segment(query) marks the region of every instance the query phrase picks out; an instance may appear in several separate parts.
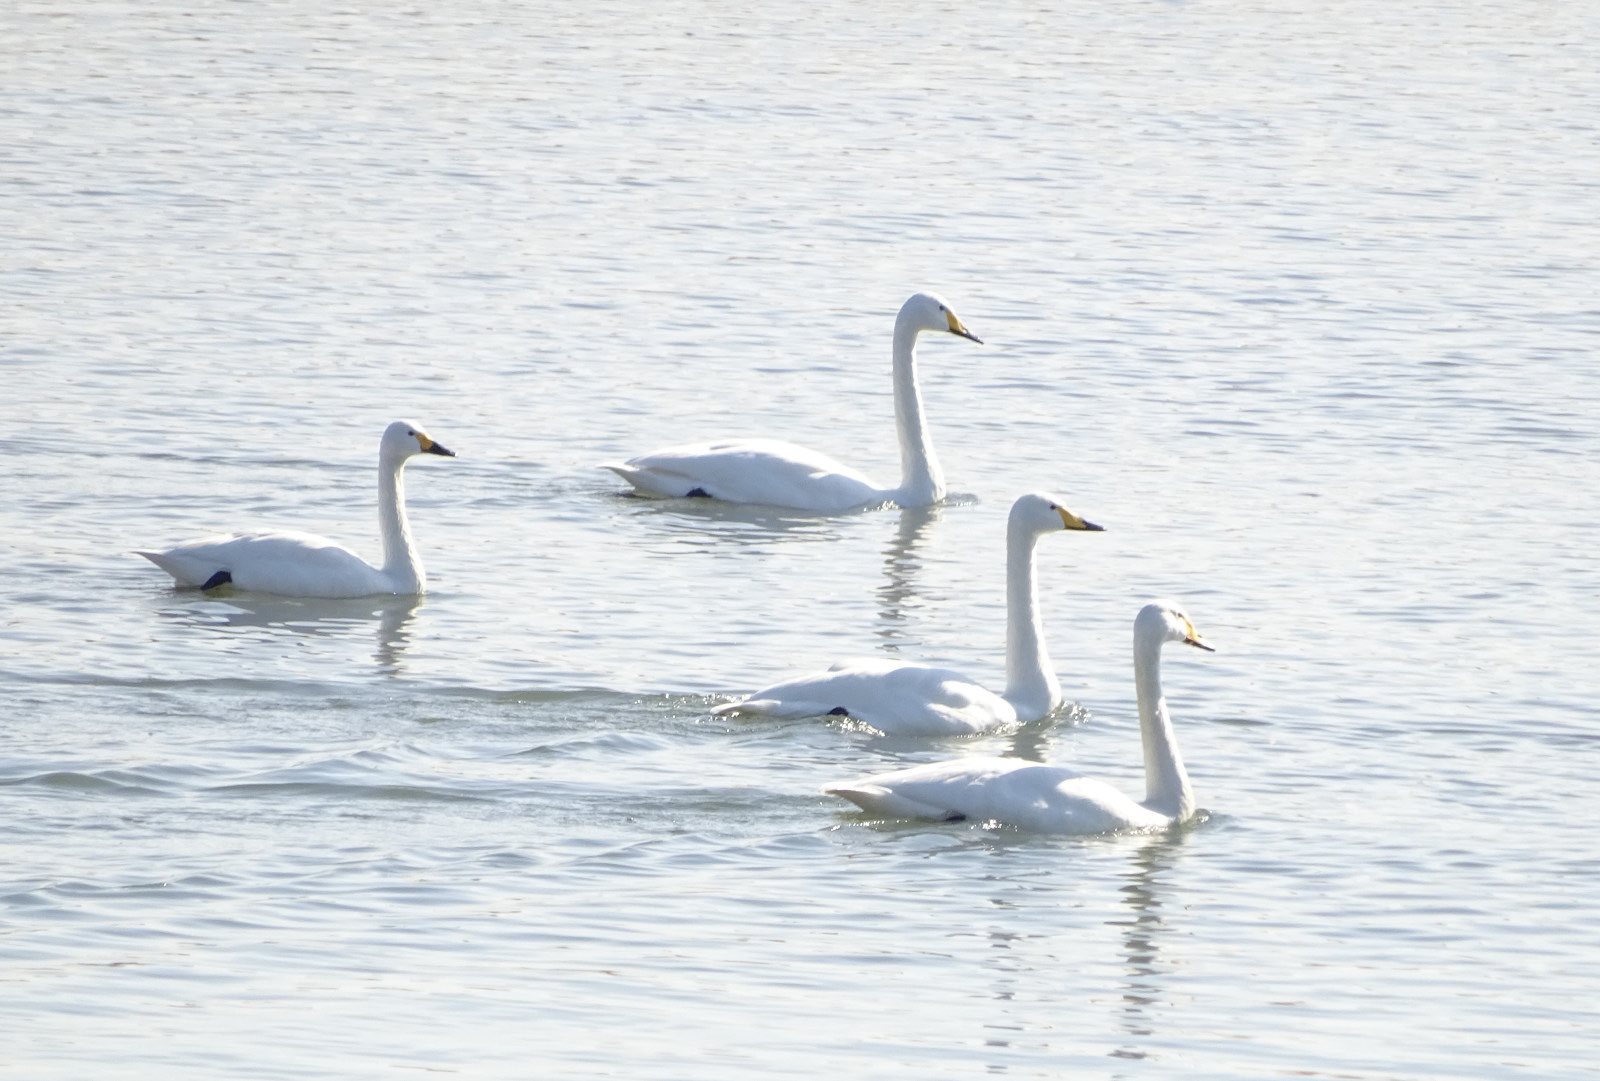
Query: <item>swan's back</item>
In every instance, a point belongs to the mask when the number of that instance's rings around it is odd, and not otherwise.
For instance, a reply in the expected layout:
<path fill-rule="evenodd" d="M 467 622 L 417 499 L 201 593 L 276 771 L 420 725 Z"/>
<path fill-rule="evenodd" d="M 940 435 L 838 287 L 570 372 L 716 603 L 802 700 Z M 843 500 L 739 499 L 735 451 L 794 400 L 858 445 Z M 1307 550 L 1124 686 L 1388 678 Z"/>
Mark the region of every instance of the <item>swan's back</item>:
<path fill-rule="evenodd" d="M 744 713 L 791 718 L 813 717 L 842 712 L 890 735 L 942 735 L 975 733 L 1015 721 L 1015 711 L 1008 702 L 953 670 L 878 660 L 864 660 L 838 663 L 826 671 L 796 677 L 754 692 L 746 700 L 718 708 L 717 715 Z"/>
<path fill-rule="evenodd" d="M 354 597 L 395 591 L 391 581 L 355 553 L 325 538 L 296 530 L 211 536 L 163 550 L 137 552 L 169 573 L 181 585 L 202 587 L 223 570 L 237 589 L 275 593 L 287 596 Z"/>
<path fill-rule="evenodd" d="M 755 503 L 805 510 L 835 513 L 886 501 L 888 495 L 865 476 L 822 453 L 783 441 L 758 439 L 675 446 L 607 467 L 645 494 L 677 498 L 698 495 L 736 503 Z"/>
<path fill-rule="evenodd" d="M 1067 834 L 1094 834 L 1133 829 L 1158 828 L 1171 824 L 1169 818 L 1146 809 L 1116 788 L 1067 768 L 1001 758 L 970 758 L 924 765 L 828 786 L 823 792 L 845 798 L 868 812 L 894 817 L 917 817 L 941 820 L 996 821 L 1033 831 Z"/>

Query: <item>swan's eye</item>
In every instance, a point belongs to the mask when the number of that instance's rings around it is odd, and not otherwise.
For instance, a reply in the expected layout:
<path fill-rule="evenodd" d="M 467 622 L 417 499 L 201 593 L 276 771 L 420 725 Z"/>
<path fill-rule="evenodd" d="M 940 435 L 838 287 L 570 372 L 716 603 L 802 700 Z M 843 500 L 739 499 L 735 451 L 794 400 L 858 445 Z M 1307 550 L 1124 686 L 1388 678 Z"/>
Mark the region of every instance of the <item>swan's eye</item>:
<path fill-rule="evenodd" d="M 1053 511 L 1059 511 L 1059 506 L 1053 503 L 1049 504 L 1049 509 Z"/>

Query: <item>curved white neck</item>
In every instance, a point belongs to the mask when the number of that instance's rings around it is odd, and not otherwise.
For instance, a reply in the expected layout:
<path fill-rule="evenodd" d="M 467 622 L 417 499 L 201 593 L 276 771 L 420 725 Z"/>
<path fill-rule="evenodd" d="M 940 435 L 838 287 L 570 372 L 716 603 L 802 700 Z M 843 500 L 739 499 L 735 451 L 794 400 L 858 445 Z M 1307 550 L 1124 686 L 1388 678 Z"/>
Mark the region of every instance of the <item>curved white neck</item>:
<path fill-rule="evenodd" d="M 405 458 L 390 462 L 380 457 L 378 505 L 384 557 L 382 572 L 392 580 L 396 593 L 420 593 L 425 579 L 425 571 L 410 533 L 406 514 L 402 474 Z"/>
<path fill-rule="evenodd" d="M 1162 644 L 1160 639 L 1136 640 L 1134 654 L 1135 679 L 1146 777 L 1146 797 L 1143 803 L 1149 809 L 1172 818 L 1175 823 L 1181 823 L 1193 816 L 1195 809 L 1193 792 L 1176 743 L 1171 721 L 1161 688 L 1159 667 Z"/>
<path fill-rule="evenodd" d="M 1007 682 L 1003 697 L 1016 709 L 1018 721 L 1026 723 L 1045 717 L 1062 703 L 1061 691 L 1045 647 L 1034 576 L 1034 551 L 1038 534 L 1011 522 L 1007 534 Z"/>
<path fill-rule="evenodd" d="M 901 454 L 901 482 L 896 501 L 905 506 L 924 506 L 941 501 L 946 493 L 944 477 L 925 426 L 922 403 L 916 375 L 915 348 L 918 331 L 902 312 L 896 323 L 893 342 L 893 390 L 897 430 Z"/>

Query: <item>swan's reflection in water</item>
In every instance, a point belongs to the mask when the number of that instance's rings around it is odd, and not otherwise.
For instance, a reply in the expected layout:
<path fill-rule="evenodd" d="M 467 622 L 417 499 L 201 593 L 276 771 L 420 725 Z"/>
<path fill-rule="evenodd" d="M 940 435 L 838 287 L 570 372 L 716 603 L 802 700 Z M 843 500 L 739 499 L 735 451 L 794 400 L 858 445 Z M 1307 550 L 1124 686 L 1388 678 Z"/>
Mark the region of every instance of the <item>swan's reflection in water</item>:
<path fill-rule="evenodd" d="M 1010 747 L 997 752 L 1001 757 L 1018 759 L 1031 762 L 1046 763 L 1053 761 L 1051 749 L 1059 741 L 1056 726 L 1070 726 L 1078 722 L 1085 713 L 1077 704 L 1068 704 L 1057 713 L 1042 720 L 1018 727 L 1009 737 Z"/>
<path fill-rule="evenodd" d="M 410 644 L 412 633 L 409 628 L 423 603 L 422 596 L 391 598 L 392 603 L 380 604 L 376 608 L 377 622 L 377 637 L 374 660 L 379 670 L 388 675 L 398 675 L 402 668 L 402 659 Z"/>
<path fill-rule="evenodd" d="M 1161 945 L 1169 930 L 1163 916 L 1163 879 L 1175 862 L 1190 833 L 1191 826 L 1148 837 L 1131 839 L 1130 866 L 1120 891 L 1128 910 L 1125 918 L 1108 920 L 1109 925 L 1121 928 L 1123 980 L 1121 1021 L 1124 1032 L 1131 1038 L 1130 1043 L 1111 1052 L 1112 1058 L 1143 1059 L 1147 1054 L 1138 1043 L 1156 1032 L 1156 1013 L 1166 994 L 1163 979 L 1170 966 L 1162 962 Z"/>
<path fill-rule="evenodd" d="M 899 523 L 884 552 L 885 581 L 878 589 L 880 627 L 877 634 L 884 639 L 883 648 L 886 652 L 897 653 L 908 611 L 918 603 L 915 582 L 923 565 L 916 551 L 941 516 L 943 507 L 901 508 Z"/>
<path fill-rule="evenodd" d="M 991 971 L 990 997 L 1003 1003 L 1023 998 L 1035 1009 L 1040 988 L 1060 985 L 1058 967 L 1067 964 L 1080 982 L 1071 991 L 1091 1002 L 1110 1001 L 1124 1038 L 1105 1054 L 1116 1059 L 1141 1060 L 1149 1057 L 1148 1038 L 1161 1035 L 1160 1009 L 1170 1000 L 1169 978 L 1174 964 L 1162 951 L 1173 930 L 1168 921 L 1172 890 L 1168 880 L 1193 827 L 1151 835 L 1075 839 L 1062 847 L 1061 859 L 1086 859 L 1088 847 L 1115 846 L 1117 862 L 1127 861 L 1111 875 L 1119 901 L 1101 925 L 1116 931 L 1117 955 L 1114 963 L 1103 963 L 1095 956 L 1107 941 L 1087 927 L 1067 928 L 1058 933 L 1016 932 L 1017 895 L 989 897 L 989 903 L 1000 917 L 984 934 L 991 952 L 983 967 Z M 987 1024 L 986 1046 L 1005 1049 L 1038 1042 L 1038 1028 L 1022 1020 L 1012 1023 Z M 1037 843 L 1037 838 L 1000 834 L 985 840 L 999 847 Z M 1013 1064 L 1002 1058 L 988 1064 L 992 1072 L 1005 1072 Z M 1108 974 L 1115 974 L 1108 986 L 1094 986 Z M 1042 945 L 1047 951 L 1045 958 L 1032 957 Z M 1094 876 L 1104 885 L 1103 871 Z"/>
<path fill-rule="evenodd" d="M 161 610 L 162 618 L 207 632 L 230 634 L 256 631 L 331 638 L 349 635 L 352 631 L 371 626 L 376 634 L 373 659 L 379 673 L 399 675 L 413 636 L 411 624 L 424 602 L 423 596 L 377 596 L 348 599 L 294 598 L 259 594 L 237 593 L 218 596 L 183 594 L 175 606 Z"/>
<path fill-rule="evenodd" d="M 676 544 L 685 544 L 697 547 L 713 547 L 727 544 L 757 546 L 783 541 L 834 541 L 841 536 L 841 518 L 756 504 L 741 504 L 702 498 L 665 499 L 619 495 L 615 499 L 619 517 L 626 517 L 656 532 L 660 539 Z"/>

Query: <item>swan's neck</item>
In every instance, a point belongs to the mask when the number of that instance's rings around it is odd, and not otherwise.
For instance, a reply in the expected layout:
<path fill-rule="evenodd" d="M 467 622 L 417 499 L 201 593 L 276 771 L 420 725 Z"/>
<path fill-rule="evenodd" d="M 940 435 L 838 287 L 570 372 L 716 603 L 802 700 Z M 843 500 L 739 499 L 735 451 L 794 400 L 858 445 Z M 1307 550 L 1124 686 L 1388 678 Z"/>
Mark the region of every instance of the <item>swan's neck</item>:
<path fill-rule="evenodd" d="M 1193 792 L 1177 746 L 1170 717 L 1161 688 L 1159 669 L 1161 640 L 1135 642 L 1135 677 L 1146 777 L 1146 807 L 1181 823 L 1193 816 L 1195 809 Z"/>
<path fill-rule="evenodd" d="M 1062 702 L 1060 688 L 1045 647 L 1042 623 L 1039 615 L 1034 571 L 1036 534 L 1013 523 L 1007 533 L 1007 680 L 1004 697 L 1016 710 L 1020 722 L 1039 720 L 1051 712 Z"/>
<path fill-rule="evenodd" d="M 941 501 L 946 493 L 944 477 L 925 425 L 922 402 L 917 381 L 915 351 L 918 330 L 903 314 L 896 322 L 893 345 L 893 388 L 897 429 L 901 454 L 901 482 L 896 501 L 905 506 L 925 506 Z"/>
<path fill-rule="evenodd" d="M 384 556 L 383 572 L 393 583 L 395 593 L 410 594 L 422 592 L 425 572 L 410 532 L 406 513 L 402 473 L 405 459 L 394 461 L 379 459 L 379 514 Z"/>

